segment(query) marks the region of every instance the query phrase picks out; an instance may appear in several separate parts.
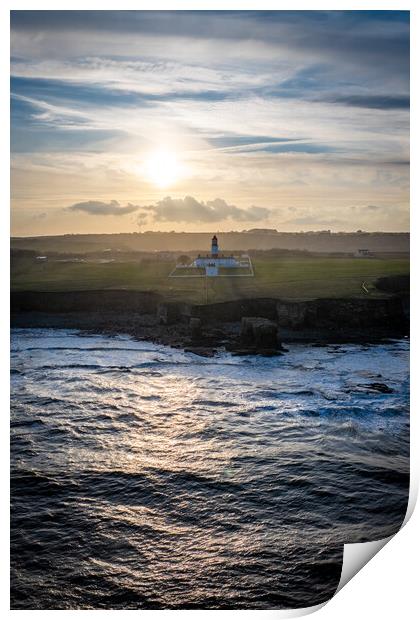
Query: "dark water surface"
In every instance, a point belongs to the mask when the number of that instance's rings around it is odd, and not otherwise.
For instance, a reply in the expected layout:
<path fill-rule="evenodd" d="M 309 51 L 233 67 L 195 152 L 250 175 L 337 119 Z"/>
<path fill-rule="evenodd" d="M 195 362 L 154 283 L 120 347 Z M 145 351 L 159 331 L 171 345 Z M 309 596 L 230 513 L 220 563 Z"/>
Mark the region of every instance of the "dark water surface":
<path fill-rule="evenodd" d="M 124 337 L 80 336 L 68 330 L 13 330 L 12 341 L 12 609 L 128 608 L 228 608 L 269 609 L 314 605 L 332 596 L 340 578 L 343 543 L 375 540 L 396 532 L 404 517 L 408 493 L 408 341 L 372 346 L 351 345 L 322 348 L 292 345 L 288 354 L 278 358 L 239 358 L 223 353 L 212 360 Z M 393 392 L 382 394 L 369 385 L 385 383 Z"/>

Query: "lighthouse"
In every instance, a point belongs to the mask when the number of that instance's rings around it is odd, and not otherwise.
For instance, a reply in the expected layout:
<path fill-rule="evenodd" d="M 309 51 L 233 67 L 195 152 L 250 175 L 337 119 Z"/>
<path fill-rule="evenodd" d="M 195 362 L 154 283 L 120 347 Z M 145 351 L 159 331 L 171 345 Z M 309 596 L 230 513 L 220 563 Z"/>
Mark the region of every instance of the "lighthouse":
<path fill-rule="evenodd" d="M 219 251 L 218 248 L 218 241 L 216 235 L 214 235 L 212 239 L 211 249 L 211 253 L 212 257 L 217 258 L 218 256 Z"/>
<path fill-rule="evenodd" d="M 254 275 L 250 257 L 244 254 L 239 257 L 232 254 L 227 255 L 219 251 L 218 239 L 215 234 L 211 240 L 211 251 L 204 256 L 199 254 L 190 265 L 178 264 L 168 277 L 214 277 L 218 276 L 223 277 L 232 276 L 241 277 Z M 188 274 L 182 275 L 177 273 L 185 270 L 188 269 Z M 195 274 L 193 272 L 194 269 L 202 271 Z M 247 270 L 247 274 L 243 272 Z"/>

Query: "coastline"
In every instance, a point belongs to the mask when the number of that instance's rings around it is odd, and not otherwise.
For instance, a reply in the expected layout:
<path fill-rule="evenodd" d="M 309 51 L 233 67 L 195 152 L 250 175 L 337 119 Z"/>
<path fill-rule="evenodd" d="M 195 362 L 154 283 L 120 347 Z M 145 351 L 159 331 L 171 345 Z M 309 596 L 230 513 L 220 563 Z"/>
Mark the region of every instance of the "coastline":
<path fill-rule="evenodd" d="M 352 343 L 372 344 L 409 336 L 408 295 L 395 295 L 387 298 L 369 299 L 319 299 L 297 302 L 274 299 L 243 299 L 204 306 L 166 301 L 154 292 L 113 291 L 80 291 L 63 293 L 30 292 L 13 292 L 11 298 L 11 326 L 26 328 L 69 328 L 97 334 L 127 334 L 137 339 L 184 349 L 208 357 L 221 347 L 238 355 L 258 354 L 267 355 L 283 354 L 288 343 L 306 343 L 315 346 Z M 246 322 L 256 324 L 256 333 L 244 338 L 244 326 Z"/>

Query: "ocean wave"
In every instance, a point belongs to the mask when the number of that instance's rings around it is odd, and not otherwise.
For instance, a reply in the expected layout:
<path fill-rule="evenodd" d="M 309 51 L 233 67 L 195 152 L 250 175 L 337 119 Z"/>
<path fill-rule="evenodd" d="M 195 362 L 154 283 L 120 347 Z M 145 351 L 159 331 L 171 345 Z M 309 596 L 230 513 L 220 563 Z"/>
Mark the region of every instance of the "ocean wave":
<path fill-rule="evenodd" d="M 376 347 L 346 346 L 347 353 L 333 356 L 327 349 L 294 344 L 283 358 L 235 358 L 224 352 L 211 359 L 197 358 L 178 350 L 121 339 L 48 330 L 13 333 L 13 359 L 11 437 L 12 570 L 12 607 L 30 609 L 121 609 L 168 609 L 261 609 L 308 605 L 325 600 L 334 592 L 340 577 L 343 542 L 374 540 L 396 532 L 404 517 L 408 490 L 409 455 L 407 343 Z M 386 394 L 345 389 L 379 381 L 394 389 Z"/>

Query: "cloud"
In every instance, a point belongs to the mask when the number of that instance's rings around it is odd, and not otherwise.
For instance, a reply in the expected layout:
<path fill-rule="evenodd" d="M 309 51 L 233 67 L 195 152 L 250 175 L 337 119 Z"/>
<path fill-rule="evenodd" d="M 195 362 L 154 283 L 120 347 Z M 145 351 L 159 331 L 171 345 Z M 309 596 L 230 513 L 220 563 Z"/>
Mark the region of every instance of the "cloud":
<path fill-rule="evenodd" d="M 367 214 L 371 214 L 379 212 L 383 213 L 388 212 L 394 212 L 398 209 L 398 205 L 391 205 L 387 204 L 377 205 L 369 204 L 367 205 L 352 206 L 351 209 L 353 211 L 357 211 L 361 213 Z"/>
<path fill-rule="evenodd" d="M 234 134 L 226 132 L 222 135 L 209 136 L 208 140 L 211 145 L 217 148 L 221 148 L 225 149 L 250 147 L 250 146 L 290 142 L 290 138 L 285 138 L 273 136 L 258 136 L 243 134 Z"/>
<path fill-rule="evenodd" d="M 132 214 L 118 219 L 119 229 L 132 230 L 136 219 L 156 230 L 167 222 L 188 222 L 207 229 L 212 222 L 249 222 L 248 228 L 269 215 L 262 207 L 239 208 L 246 204 L 275 205 L 278 201 L 299 206 L 296 210 L 270 209 L 270 225 L 279 227 L 283 219 L 317 215 L 329 228 L 330 218 L 343 217 L 351 229 L 356 213 L 367 228 L 389 220 L 388 229 L 406 227 L 408 208 L 409 104 L 409 12 L 385 11 L 232 11 L 189 12 L 145 11 L 18 11 L 11 13 L 12 136 L 13 208 L 28 219 L 46 203 L 52 207 L 43 223 L 44 231 L 115 230 L 115 218 L 99 216 Z M 158 148 L 176 151 L 186 172 L 176 185 L 177 196 L 191 196 L 178 201 L 165 199 L 146 174 L 149 153 Z M 213 196 L 229 196 L 229 203 L 203 202 L 193 197 L 210 187 Z M 74 214 L 92 214 L 98 217 L 54 217 L 54 208 L 67 207 Z M 367 208 L 371 201 L 378 205 L 392 203 L 396 209 L 388 211 Z M 31 234 L 29 221 L 23 226 L 23 217 L 14 219 L 22 234 Z M 340 214 L 336 209 L 344 198 L 356 207 Z M 110 195 L 119 198 L 120 204 L 109 200 Z M 299 228 L 299 218 L 290 228 Z"/>
<path fill-rule="evenodd" d="M 387 110 L 410 109 L 410 97 L 407 95 L 397 95 L 393 96 L 389 95 L 344 95 L 342 96 L 331 96 L 323 98 L 322 100 L 329 103 L 336 103 L 350 106 L 373 109 Z"/>
<path fill-rule="evenodd" d="M 139 210 L 139 206 L 129 203 L 125 206 L 121 206 L 118 201 L 112 199 L 109 203 L 98 201 L 88 201 L 76 203 L 66 208 L 67 211 L 83 212 L 92 215 L 107 215 L 120 216 L 132 213 Z"/>
<path fill-rule="evenodd" d="M 166 197 L 152 205 L 143 207 L 138 219 L 139 224 L 143 224 L 148 214 L 150 221 L 163 222 L 175 222 L 206 223 L 219 222 L 227 219 L 231 219 L 236 221 L 257 222 L 265 219 L 270 215 L 270 211 L 266 208 L 255 206 L 251 206 L 247 208 L 240 208 L 234 205 L 228 204 L 225 200 L 218 198 L 205 202 L 199 201 L 190 195 L 184 198 L 175 199 L 177 198 Z"/>
<path fill-rule="evenodd" d="M 218 222 L 229 219 L 239 222 L 256 222 L 266 219 L 270 214 L 269 209 L 252 205 L 247 208 L 241 208 L 228 204 L 225 200 L 218 198 L 206 202 L 200 201 L 189 195 L 184 198 L 176 198 L 166 197 L 152 205 L 140 206 L 129 203 L 125 206 L 120 205 L 119 201 L 113 200 L 109 202 L 95 201 L 87 201 L 76 203 L 66 208 L 66 212 L 81 212 L 99 216 L 107 215 L 120 216 L 139 211 L 136 219 L 139 226 L 149 222 L 174 222 L 207 223 Z"/>

